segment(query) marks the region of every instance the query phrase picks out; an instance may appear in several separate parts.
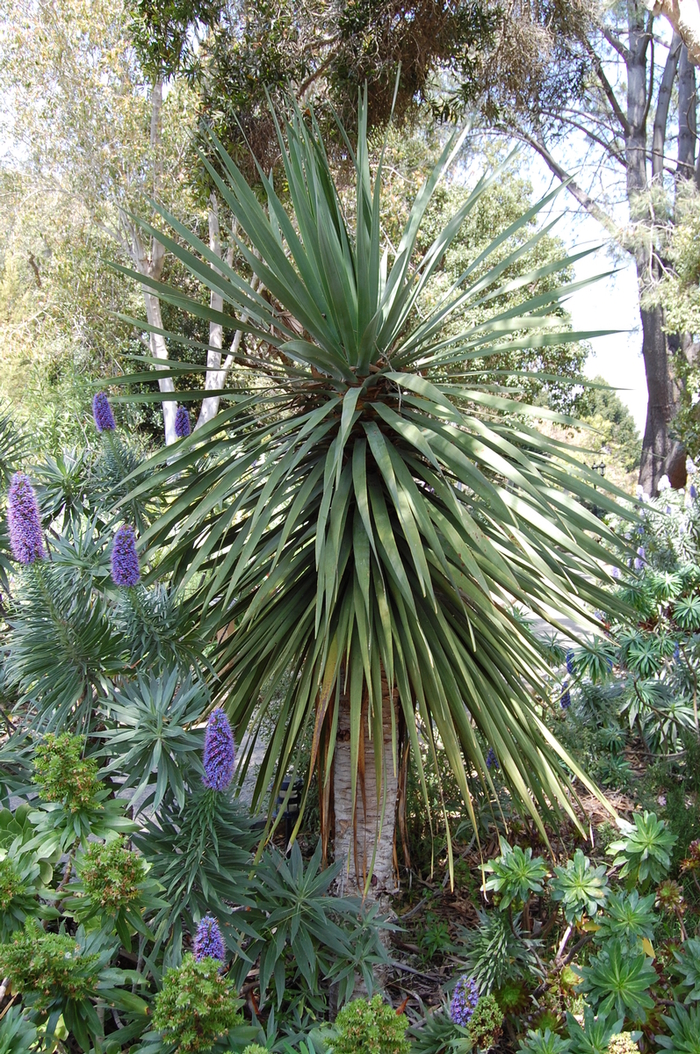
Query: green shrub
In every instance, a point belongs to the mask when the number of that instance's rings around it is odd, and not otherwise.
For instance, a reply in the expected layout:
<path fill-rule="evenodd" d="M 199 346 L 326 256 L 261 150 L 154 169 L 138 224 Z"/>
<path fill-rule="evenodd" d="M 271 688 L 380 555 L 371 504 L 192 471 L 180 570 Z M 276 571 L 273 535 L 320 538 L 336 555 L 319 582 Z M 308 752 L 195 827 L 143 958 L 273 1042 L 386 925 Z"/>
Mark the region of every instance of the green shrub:
<path fill-rule="evenodd" d="M 348 1004 L 341 1010 L 336 1019 L 337 1036 L 332 1043 L 333 1054 L 408 1054 L 410 1043 L 406 1038 L 407 1020 L 405 1015 L 396 1013 L 391 1006 L 383 1003 L 381 996 L 377 995 L 370 1000 L 358 999 Z"/>
<path fill-rule="evenodd" d="M 115 913 L 139 897 L 140 892 L 139 885 L 145 879 L 146 869 L 144 862 L 137 852 L 125 848 L 120 839 L 104 844 L 94 843 L 89 846 L 80 865 L 80 874 L 86 894 L 95 903 L 110 912 Z"/>
<path fill-rule="evenodd" d="M 156 997 L 153 1018 L 153 1027 L 165 1040 L 177 1043 L 177 1050 L 183 1054 L 196 1054 L 209 1050 L 216 1040 L 242 1021 L 237 998 L 227 979 L 219 971 L 222 963 L 210 958 L 205 958 L 198 962 L 192 954 L 187 954 L 179 967 L 170 968 L 165 975 L 161 992 Z"/>
<path fill-rule="evenodd" d="M 84 737 L 65 733 L 59 736 L 48 734 L 36 750 L 34 778 L 43 801 L 62 803 L 72 812 L 87 809 L 94 804 L 100 784 L 97 778 L 97 762 L 93 759 L 87 759 L 82 756 L 85 742 Z"/>
<path fill-rule="evenodd" d="M 493 995 L 487 994 L 480 997 L 468 1025 L 468 1031 L 475 1049 L 482 1051 L 487 1051 L 496 1043 L 501 1033 L 501 1028 L 504 1018 L 504 1014 Z"/>

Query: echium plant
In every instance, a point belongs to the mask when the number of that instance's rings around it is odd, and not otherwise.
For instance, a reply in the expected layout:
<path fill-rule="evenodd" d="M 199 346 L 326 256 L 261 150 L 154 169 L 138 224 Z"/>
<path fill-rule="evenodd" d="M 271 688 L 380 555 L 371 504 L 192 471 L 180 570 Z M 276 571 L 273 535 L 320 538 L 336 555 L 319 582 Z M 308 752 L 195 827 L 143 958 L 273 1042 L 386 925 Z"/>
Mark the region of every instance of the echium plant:
<path fill-rule="evenodd" d="M 8 494 L 8 506 L 7 517 L 11 548 L 14 558 L 24 566 L 44 559 L 46 554 L 38 505 L 29 477 L 25 473 L 17 472 L 13 477 Z"/>
<path fill-rule="evenodd" d="M 671 867 L 670 852 L 678 838 L 667 829 L 663 820 L 658 820 L 655 814 L 646 811 L 641 815 L 637 812 L 633 818 L 634 822 L 619 821 L 624 836 L 609 845 L 607 852 L 615 857 L 613 864 L 620 867 L 619 877 L 625 878 L 630 888 L 638 885 L 643 889 L 650 883 L 658 883 L 665 877 Z"/>
<path fill-rule="evenodd" d="M 272 802 L 294 761 L 300 735 L 313 726 L 311 773 L 321 757 L 323 827 L 332 757 L 350 771 L 349 830 L 357 835 L 355 858 L 371 859 L 377 829 L 383 830 L 374 873 L 380 889 L 391 867 L 391 808 L 356 814 L 362 737 L 395 739 L 403 720 L 419 768 L 418 725 L 440 738 L 464 798 L 470 803 L 467 771 L 489 778 L 482 745 L 492 746 L 512 796 L 537 819 L 559 803 L 576 822 L 568 801 L 566 769 L 586 778 L 546 731 L 534 706 L 544 666 L 538 641 L 512 608 L 516 600 L 550 620 L 554 609 L 586 622 L 603 601 L 609 550 L 627 549 L 588 508 L 618 509 L 613 485 L 574 460 L 568 448 L 534 428 L 535 419 L 569 420 L 496 391 L 500 352 L 580 340 L 583 334 L 561 330 L 559 287 L 531 293 L 541 279 L 571 266 L 569 257 L 511 279 L 507 269 L 537 244 L 538 234 L 512 247 L 551 198 L 536 205 L 475 258 L 451 287 L 431 299 L 427 294 L 465 218 L 499 175 L 484 177 L 422 255 L 416 252 L 423 220 L 438 183 L 463 148 L 467 131 L 452 137 L 412 206 L 396 248 L 385 243 L 382 225 L 383 161 L 371 171 L 365 102 L 360 102 L 356 148 L 347 143 L 356 191 L 351 228 L 315 119 L 296 110 L 278 129 L 287 208 L 264 170 L 258 169 L 264 205 L 220 144 L 209 176 L 239 224 L 235 246 L 254 277 L 246 281 L 173 216 L 160 210 L 175 236 L 142 224 L 226 305 L 220 312 L 134 271 L 133 277 L 180 309 L 245 335 L 245 349 L 237 356 L 237 399 L 185 441 L 152 457 L 138 474 L 132 497 L 158 492 L 168 505 L 149 532 L 143 555 L 168 552 L 160 567 L 194 590 L 203 626 L 218 642 L 215 655 L 220 697 L 238 730 L 266 713 L 281 693 L 282 709 L 257 781 L 253 806 L 258 806 L 273 777 Z M 388 770 L 380 750 L 365 779 L 365 803 L 383 798 Z M 499 295 L 522 290 L 521 304 L 498 312 Z M 466 329 L 454 322 L 471 310 L 481 320 Z M 344 726 L 353 731 L 347 740 L 336 734 Z"/>

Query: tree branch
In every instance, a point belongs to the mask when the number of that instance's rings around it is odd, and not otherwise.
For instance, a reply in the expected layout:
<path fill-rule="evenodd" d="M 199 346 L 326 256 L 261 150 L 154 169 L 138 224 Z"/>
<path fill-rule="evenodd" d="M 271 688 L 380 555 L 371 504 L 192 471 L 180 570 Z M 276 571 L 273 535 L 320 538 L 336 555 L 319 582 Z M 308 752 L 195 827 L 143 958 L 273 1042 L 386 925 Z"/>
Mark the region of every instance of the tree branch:
<path fill-rule="evenodd" d="M 518 131 L 515 136 L 531 146 L 543 159 L 554 175 L 567 185 L 567 189 L 583 208 L 600 223 L 613 238 L 617 239 L 619 235 L 619 229 L 612 219 L 600 207 L 591 196 L 587 194 L 554 158 L 541 140 L 537 139 L 522 131 Z"/>
<path fill-rule="evenodd" d="M 610 29 L 603 25 L 599 25 L 598 28 L 604 38 L 622 58 L 627 63 L 629 56 L 629 50 L 622 42 Z"/>
<path fill-rule="evenodd" d="M 625 136 L 629 135 L 629 124 L 626 116 L 622 110 L 611 85 L 607 78 L 603 69 L 602 63 L 589 41 L 586 41 L 586 47 L 601 86 L 610 104 L 613 111 L 619 122 Z"/>
<path fill-rule="evenodd" d="M 689 57 L 694 65 L 700 65 L 700 3 L 696 0 L 642 0 L 644 7 L 653 15 L 662 14 L 670 23 L 673 28 L 680 36 L 687 48 Z"/>
<path fill-rule="evenodd" d="M 678 34 L 674 33 L 663 72 L 660 86 L 653 128 L 652 141 L 652 180 L 662 178 L 663 172 L 664 149 L 668 117 L 673 85 L 677 70 L 682 41 Z"/>

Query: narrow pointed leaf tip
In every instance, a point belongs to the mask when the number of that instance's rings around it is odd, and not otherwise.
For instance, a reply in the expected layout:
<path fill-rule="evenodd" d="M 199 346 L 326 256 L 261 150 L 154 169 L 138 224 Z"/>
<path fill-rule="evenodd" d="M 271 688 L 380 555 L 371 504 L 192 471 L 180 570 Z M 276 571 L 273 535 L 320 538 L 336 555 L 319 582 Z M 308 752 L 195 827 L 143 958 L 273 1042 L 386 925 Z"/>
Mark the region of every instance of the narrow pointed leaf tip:
<path fill-rule="evenodd" d="M 205 773 L 202 779 L 204 784 L 207 788 L 219 791 L 225 790 L 230 784 L 233 778 L 235 758 L 233 734 L 226 714 L 222 709 L 218 708 L 211 713 L 206 729 L 203 760 Z"/>
<path fill-rule="evenodd" d="M 93 418 L 98 432 L 113 431 L 116 427 L 114 416 L 107 395 L 102 391 L 96 393 L 93 399 Z"/>
<path fill-rule="evenodd" d="M 225 944 L 217 919 L 213 916 L 207 915 L 199 922 L 193 944 L 194 957 L 198 962 L 208 957 L 224 963 L 226 959 Z"/>
<path fill-rule="evenodd" d="M 11 548 L 14 558 L 23 565 L 31 564 L 36 560 L 44 560 L 45 552 L 39 510 L 35 494 L 28 476 L 18 471 L 12 479 L 8 495 L 8 510 L 7 517 Z"/>
<path fill-rule="evenodd" d="M 128 525 L 122 525 L 116 532 L 113 543 L 111 561 L 111 571 L 113 582 L 119 587 L 132 587 L 138 584 L 140 575 L 135 533 L 132 527 Z"/>

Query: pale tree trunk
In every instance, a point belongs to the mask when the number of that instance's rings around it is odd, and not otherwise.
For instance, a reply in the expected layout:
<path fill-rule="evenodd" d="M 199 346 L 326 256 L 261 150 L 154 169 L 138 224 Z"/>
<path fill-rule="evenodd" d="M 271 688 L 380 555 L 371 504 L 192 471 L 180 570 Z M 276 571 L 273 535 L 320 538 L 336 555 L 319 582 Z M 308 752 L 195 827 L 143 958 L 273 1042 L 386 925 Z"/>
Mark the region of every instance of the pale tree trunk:
<path fill-rule="evenodd" d="M 642 0 L 645 8 L 651 13 L 664 15 L 683 41 L 694 64 L 700 64 L 700 5 L 699 0 Z"/>
<path fill-rule="evenodd" d="M 677 179 L 691 180 L 694 176 L 695 165 L 696 123 L 696 94 L 695 69 L 689 59 L 686 46 L 682 45 L 678 73 L 678 99 L 679 121 Z"/>
<path fill-rule="evenodd" d="M 398 788 L 398 743 L 394 741 L 398 735 L 399 719 L 396 689 L 391 693 L 383 680 L 382 718 L 383 740 L 379 746 L 368 734 L 366 706 L 363 715 L 363 728 L 354 816 L 352 806 L 352 778 L 350 748 L 350 708 L 348 698 L 341 695 L 333 766 L 334 858 L 345 862 L 336 886 L 339 894 L 363 895 L 367 884 L 367 894 L 372 900 L 398 890 L 395 862 L 395 835 Z M 377 787 L 375 764 L 375 750 L 378 746 L 382 752 L 383 780 Z"/>
<path fill-rule="evenodd" d="M 164 248 L 153 238 L 151 244 L 151 253 L 147 254 L 138 230 L 134 229 L 132 233 L 135 263 L 139 271 L 145 276 L 158 280 L 162 274 L 164 259 Z M 166 446 L 174 443 L 178 438 L 175 431 L 175 423 L 177 404 L 175 400 L 165 400 L 162 404 Z M 144 287 L 143 292 L 148 323 L 162 330 L 163 325 L 160 301 L 158 297 L 151 293 Z M 150 354 L 155 358 L 168 361 L 168 349 L 162 334 L 149 333 Z M 175 389 L 172 377 L 159 378 L 159 388 L 162 393 L 174 393 Z"/>
<path fill-rule="evenodd" d="M 674 32 L 663 74 L 658 95 L 653 127 L 652 148 L 652 179 L 658 182 L 662 181 L 666 137 L 668 118 L 674 80 L 677 72 L 682 42 L 678 34 Z"/>
<path fill-rule="evenodd" d="M 122 222 L 128 233 L 129 246 L 135 267 L 143 275 L 156 281 L 161 279 L 165 256 L 164 246 L 153 237 L 148 252 L 139 231 L 132 221 L 122 215 Z M 153 188 L 154 198 L 158 198 L 163 174 L 162 156 L 160 149 L 161 114 L 163 96 L 161 79 L 157 78 L 153 86 L 150 137 L 153 165 Z M 165 441 L 168 446 L 176 441 L 175 422 L 178 405 L 174 399 L 162 402 Z M 163 329 L 160 299 L 143 286 L 143 293 L 148 323 L 152 326 Z M 149 333 L 149 345 L 151 354 L 154 358 L 165 361 L 169 358 L 166 342 L 161 334 Z M 160 392 L 165 393 L 175 393 L 174 383 L 171 376 L 158 381 Z"/>
<path fill-rule="evenodd" d="M 647 382 L 648 402 L 639 478 L 643 490 L 652 495 L 656 493 L 661 475 L 668 474 L 677 485 L 683 485 L 685 458 L 680 446 L 672 437 L 672 423 L 680 405 L 680 391 L 675 377 L 673 354 L 664 328 L 663 309 L 658 305 L 640 310 L 643 338 L 642 351 Z M 627 170 L 627 193 L 632 221 L 642 224 L 651 224 L 648 200 L 647 151 L 647 120 L 649 111 L 647 59 L 651 35 L 651 25 L 642 6 L 634 0 L 628 0 L 627 101 L 625 147 Z M 652 145 L 652 176 L 661 175 L 658 158 L 659 146 L 663 154 L 669 98 L 676 61 L 673 44 L 662 83 Z M 634 256 L 641 296 L 658 278 L 658 263 L 653 250 L 650 237 L 635 249 Z M 689 78 L 686 48 L 682 47 L 678 65 L 684 79 L 684 88 L 678 92 L 685 105 L 685 125 L 690 121 Z M 684 114 L 679 113 L 681 132 L 678 145 L 683 144 L 683 165 L 687 163 L 688 145 L 683 133 Z"/>
<path fill-rule="evenodd" d="M 223 328 L 220 324 L 211 322 L 209 329 L 209 349 L 207 353 L 207 364 L 208 370 L 205 377 L 205 390 L 214 390 L 222 387 L 225 377 L 221 368 L 223 333 Z M 218 256 L 222 256 L 218 204 L 217 196 L 213 191 L 210 196 L 210 206 L 208 216 L 210 250 Z M 218 412 L 220 400 L 219 396 L 206 396 L 203 401 L 195 428 L 199 428 L 213 418 Z M 212 290 L 210 294 L 210 308 L 220 312 L 223 308 L 223 299 L 220 294 Z M 233 257 L 233 245 L 230 245 L 227 255 L 227 263 L 231 264 Z"/>
<path fill-rule="evenodd" d="M 650 182 L 647 169 L 648 151 L 651 145 L 651 177 L 658 185 L 663 179 L 668 118 L 674 83 L 681 67 L 682 87 L 679 82 L 679 171 L 691 176 L 695 138 L 695 102 L 694 71 L 688 62 L 688 53 L 681 45 L 682 31 L 673 37 L 659 89 L 650 145 L 647 136 L 653 82 L 648 70 L 652 23 L 644 8 L 655 6 L 639 0 L 626 0 L 627 44 L 605 29 L 601 33 L 624 60 L 627 74 L 627 97 L 624 103 L 617 99 L 615 85 L 608 80 L 604 66 L 591 41 L 587 44 L 601 99 L 606 99 L 605 117 L 624 139 L 624 158 L 614 144 L 607 147 L 610 158 L 625 167 L 631 221 L 646 238 L 635 237 L 634 246 L 628 248 L 635 261 L 640 295 L 642 300 L 661 275 L 654 242 L 653 217 L 650 205 Z M 670 339 L 665 332 L 662 306 L 640 309 L 648 399 L 639 481 L 646 493 L 655 494 L 661 476 L 667 473 L 675 487 L 685 485 L 685 453 L 672 434 L 674 418 L 680 406 L 680 388 L 675 359 L 689 343 L 688 336 Z M 542 138 L 515 128 L 515 135 L 527 142 L 539 153 L 554 174 L 566 181 L 568 189 L 575 199 L 619 241 L 621 232 L 612 219 L 597 202 L 578 185 L 552 155 Z M 594 136 L 599 145 L 606 145 Z"/>
<path fill-rule="evenodd" d="M 205 378 L 205 391 L 221 390 L 225 385 L 229 370 L 239 351 L 243 333 L 239 329 L 235 333 L 228 353 L 222 364 L 223 329 L 221 325 L 211 322 L 209 333 L 209 349 L 207 353 L 207 372 Z M 209 241 L 211 250 L 221 258 L 222 254 L 217 196 L 213 192 L 210 199 L 209 220 Z M 217 415 L 220 403 L 220 395 L 211 395 L 204 398 L 195 426 L 195 430 L 201 427 Z M 221 295 L 212 290 L 210 294 L 210 305 L 213 310 L 220 311 L 224 308 Z M 231 267 L 233 260 L 233 242 L 226 253 L 226 263 Z M 254 275 L 250 283 L 253 290 L 260 291 L 261 285 Z M 245 310 L 240 317 L 243 323 L 248 321 L 249 315 Z M 236 220 L 233 233 L 238 229 Z"/>

